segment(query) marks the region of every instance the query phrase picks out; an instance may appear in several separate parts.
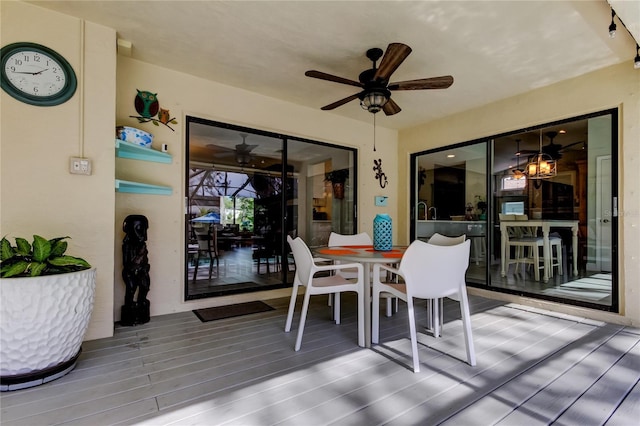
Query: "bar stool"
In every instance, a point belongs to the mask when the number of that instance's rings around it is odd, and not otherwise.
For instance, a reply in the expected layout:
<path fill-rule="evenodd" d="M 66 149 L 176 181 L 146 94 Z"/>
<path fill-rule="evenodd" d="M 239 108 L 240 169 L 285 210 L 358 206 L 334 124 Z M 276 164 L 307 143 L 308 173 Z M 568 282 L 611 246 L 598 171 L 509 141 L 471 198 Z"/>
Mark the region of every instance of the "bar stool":
<path fill-rule="evenodd" d="M 510 264 L 515 264 L 515 270 L 522 264 L 527 264 L 534 267 L 534 279 L 539 282 L 540 278 L 539 270 L 544 268 L 544 259 L 540 260 L 540 250 L 544 248 L 544 238 L 525 233 L 520 237 L 509 238 L 507 245 L 507 251 L 509 258 L 507 261 L 507 270 Z M 563 275 L 562 240 L 558 236 L 549 237 L 550 249 L 550 276 L 553 276 L 553 268 L 557 266 L 558 275 Z M 512 259 L 510 247 L 514 247 L 514 256 Z"/>

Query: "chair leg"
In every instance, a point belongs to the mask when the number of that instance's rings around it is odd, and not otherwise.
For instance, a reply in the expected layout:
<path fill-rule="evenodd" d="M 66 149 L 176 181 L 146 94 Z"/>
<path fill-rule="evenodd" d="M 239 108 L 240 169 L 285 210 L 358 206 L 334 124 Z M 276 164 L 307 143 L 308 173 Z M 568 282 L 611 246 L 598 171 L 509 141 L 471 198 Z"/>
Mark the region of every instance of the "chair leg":
<path fill-rule="evenodd" d="M 393 298 L 389 296 L 389 297 L 384 298 L 386 299 L 386 315 L 387 317 L 391 317 L 393 314 Z"/>
<path fill-rule="evenodd" d="M 199 253 L 198 253 L 195 258 L 195 267 L 194 271 L 193 280 L 195 283 L 196 279 L 199 265 L 200 257 Z"/>
<path fill-rule="evenodd" d="M 295 352 L 300 350 L 306 318 L 307 313 L 310 299 L 310 291 L 305 291 L 299 326 L 295 347 Z"/>
<path fill-rule="evenodd" d="M 413 298 L 409 296 L 407 299 L 408 317 L 410 332 L 412 352 L 413 364 L 413 368 L 416 373 L 420 371 L 419 365 L 419 361 L 417 343 L 417 335 L 415 321 L 414 309 Z"/>
<path fill-rule="evenodd" d="M 333 305 L 334 311 L 334 320 L 337 325 L 341 324 L 340 323 L 341 317 L 340 319 L 341 314 L 340 309 L 340 293 L 334 293 Z"/>
<path fill-rule="evenodd" d="M 557 265 L 558 271 L 558 275 L 562 276 L 563 274 L 563 251 L 561 243 L 560 245 L 556 245 L 556 249 L 557 255 L 556 255 L 558 266 Z"/>
<path fill-rule="evenodd" d="M 540 281 L 540 263 L 539 250 L 537 247 L 533 250 L 534 260 L 534 278 L 536 281 Z"/>
<path fill-rule="evenodd" d="M 441 336 L 440 323 L 440 303 L 441 299 L 435 299 L 432 301 L 433 305 L 433 320 L 432 318 L 433 325 L 434 337 L 437 337 L 436 338 Z"/>
<path fill-rule="evenodd" d="M 372 293 L 372 322 L 371 339 L 372 343 L 377 344 L 379 341 L 379 323 L 380 293 L 376 291 L 376 289 L 374 286 Z"/>
<path fill-rule="evenodd" d="M 365 347 L 365 312 L 364 314 L 365 306 L 365 296 L 362 288 L 357 292 L 358 306 L 358 345 L 361 347 Z"/>
<path fill-rule="evenodd" d="M 287 316 L 285 327 L 285 332 L 289 332 L 291 329 L 292 321 L 294 313 L 297 296 L 298 289 L 299 285 L 298 284 L 294 282 Z"/>
<path fill-rule="evenodd" d="M 467 358 L 469 365 L 474 366 L 476 365 L 476 361 L 475 352 L 472 334 L 470 315 L 469 304 L 466 289 L 463 289 L 460 293 L 460 301 L 461 315 L 462 317 L 464 334 L 466 346 Z"/>

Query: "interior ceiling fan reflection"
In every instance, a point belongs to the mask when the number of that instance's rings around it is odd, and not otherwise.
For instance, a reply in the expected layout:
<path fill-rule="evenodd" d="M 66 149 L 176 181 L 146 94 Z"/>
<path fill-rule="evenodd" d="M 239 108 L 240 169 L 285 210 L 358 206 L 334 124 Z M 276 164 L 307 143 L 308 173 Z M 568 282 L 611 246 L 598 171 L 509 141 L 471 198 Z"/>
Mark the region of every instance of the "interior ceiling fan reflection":
<path fill-rule="evenodd" d="M 555 131 L 548 131 L 543 134 L 550 140 L 548 144 L 542 146 L 542 152 L 549 155 L 552 159 L 557 160 L 561 159 L 564 153 L 570 150 L 570 148 L 580 145 L 582 150 L 586 149 L 586 141 L 579 141 L 563 145 L 555 142 L 555 138 L 558 136 L 559 132 Z M 515 156 L 532 156 L 538 154 L 540 150 L 522 150 L 518 149 Z"/>
<path fill-rule="evenodd" d="M 246 139 L 249 134 L 241 133 L 239 134 L 242 139 L 242 143 L 235 145 L 235 149 L 231 149 L 220 146 L 219 145 L 211 144 L 206 145 L 206 147 L 214 151 L 213 153 L 214 159 L 222 159 L 232 157 L 235 159 L 236 163 L 243 167 L 249 165 L 253 157 L 252 152 L 258 145 L 246 144 Z"/>

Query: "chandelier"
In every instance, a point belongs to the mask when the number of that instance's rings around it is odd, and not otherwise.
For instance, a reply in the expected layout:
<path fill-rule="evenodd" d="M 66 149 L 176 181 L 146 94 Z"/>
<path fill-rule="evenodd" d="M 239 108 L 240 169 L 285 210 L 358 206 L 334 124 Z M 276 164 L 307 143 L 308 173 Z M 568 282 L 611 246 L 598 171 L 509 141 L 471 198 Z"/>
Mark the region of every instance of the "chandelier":
<path fill-rule="evenodd" d="M 529 161 L 526 168 L 526 173 L 529 179 L 545 179 L 553 177 L 557 175 L 557 161 L 548 154 L 544 153 L 542 149 L 542 131 L 540 131 L 539 153 L 537 155 L 530 157 Z"/>

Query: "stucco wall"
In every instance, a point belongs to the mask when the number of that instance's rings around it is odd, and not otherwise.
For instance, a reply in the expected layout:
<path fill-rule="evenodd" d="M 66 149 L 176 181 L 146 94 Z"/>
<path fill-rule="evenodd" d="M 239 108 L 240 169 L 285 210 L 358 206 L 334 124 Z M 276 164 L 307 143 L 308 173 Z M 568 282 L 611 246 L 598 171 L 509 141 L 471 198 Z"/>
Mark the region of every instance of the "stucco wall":
<path fill-rule="evenodd" d="M 604 315 L 598 311 L 578 309 L 551 303 L 531 302 L 549 308 L 612 321 L 640 324 L 640 211 L 640 72 L 634 69 L 632 63 L 628 62 L 494 103 L 400 132 L 398 170 L 402 171 L 399 180 L 409 182 L 409 154 L 429 149 L 467 141 L 612 108 L 619 108 L 619 167 L 617 171 L 619 180 L 620 206 L 619 226 L 620 298 L 621 315 Z M 401 191 L 398 199 L 400 228 L 406 231 L 400 238 L 405 243 L 409 236 L 409 192 Z M 529 303 L 529 301 L 514 296 L 509 299 Z"/>
<path fill-rule="evenodd" d="M 0 185 L 1 190 L 0 213 L 0 234 L 11 238 L 19 236 L 31 239 L 34 233 L 49 238 L 70 235 L 68 253 L 86 258 L 97 270 L 97 288 L 93 314 L 87 334 L 88 340 L 113 334 L 113 295 L 114 183 L 113 179 L 114 159 L 113 127 L 115 123 L 115 75 L 116 69 L 115 30 L 88 23 L 84 27 L 84 52 L 82 52 L 82 22 L 77 19 L 27 4 L 3 1 L 0 5 L 2 46 L 19 41 L 40 43 L 53 49 L 65 57 L 71 64 L 78 78 L 78 89 L 72 98 L 62 105 L 50 107 L 38 107 L 19 102 L 1 90 Z M 69 157 L 83 155 L 93 161 L 93 172 L 91 176 L 71 175 L 69 171 Z M 84 114 L 81 114 L 81 100 L 83 92 L 85 101 Z M 84 73 L 81 65 L 84 56 Z"/>
<path fill-rule="evenodd" d="M 152 315 L 182 311 L 234 302 L 290 295 L 289 289 L 184 302 L 184 227 L 185 121 L 187 115 L 346 146 L 358 148 L 358 188 L 359 206 L 358 229 L 371 233 L 373 219 L 376 213 L 388 213 L 397 221 L 397 196 L 399 185 L 397 178 L 397 131 L 377 127 L 376 138 L 377 152 L 373 152 L 372 124 L 342 118 L 320 110 L 302 107 L 235 88 L 141 62 L 127 57 L 118 56 L 116 124 L 142 128 L 154 134 L 154 148 L 159 149 L 162 143 L 166 143 L 174 159 L 171 165 L 141 162 L 125 159 L 116 159 L 116 175 L 121 178 L 173 187 L 172 196 L 116 194 L 115 279 L 116 292 L 114 314 L 117 320 L 125 288 L 120 277 L 121 261 L 122 222 L 128 214 L 142 214 L 148 217 L 150 224 L 147 244 L 151 269 L 151 291 L 149 295 Z M 161 107 L 169 110 L 178 122 L 173 131 L 163 126 L 156 127 L 150 123 L 141 124 L 129 116 L 136 115 L 134 104 L 136 89 L 156 92 Z M 389 178 L 389 186 L 381 189 L 373 171 L 373 160 L 383 158 L 384 171 Z M 388 207 L 374 207 L 374 195 L 385 195 L 389 197 Z"/>

